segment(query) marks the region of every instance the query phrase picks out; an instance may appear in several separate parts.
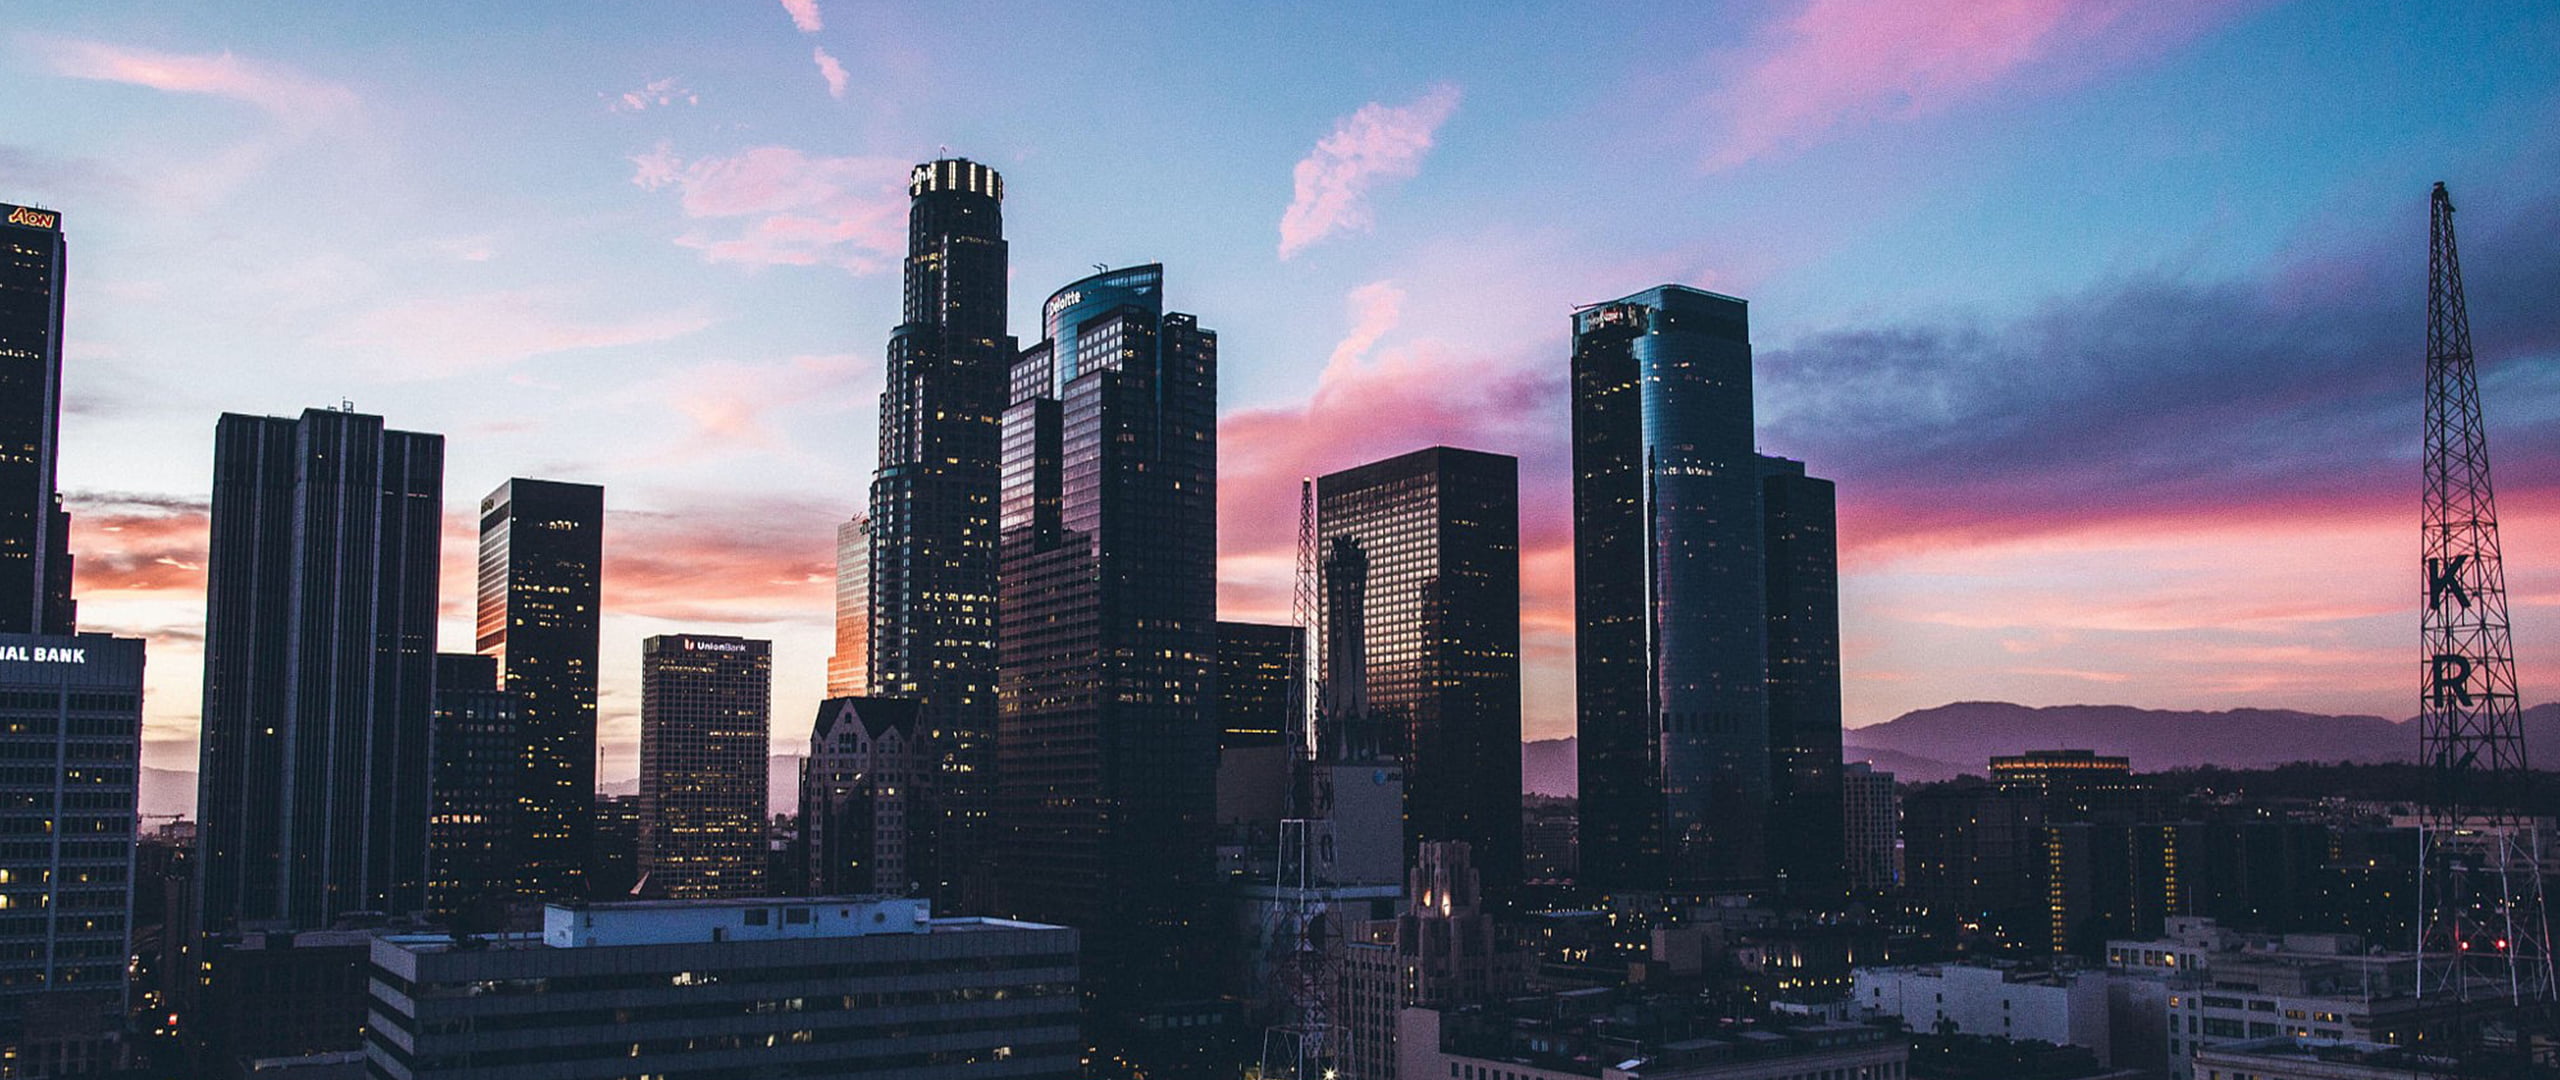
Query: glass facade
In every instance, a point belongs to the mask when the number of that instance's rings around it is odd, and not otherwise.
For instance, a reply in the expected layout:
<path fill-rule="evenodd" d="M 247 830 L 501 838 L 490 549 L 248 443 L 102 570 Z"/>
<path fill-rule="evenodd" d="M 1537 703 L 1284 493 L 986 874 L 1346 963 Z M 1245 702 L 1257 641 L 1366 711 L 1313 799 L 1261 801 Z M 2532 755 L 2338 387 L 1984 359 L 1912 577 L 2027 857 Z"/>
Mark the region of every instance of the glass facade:
<path fill-rule="evenodd" d="M 1794 892 L 1825 895 L 1840 894 L 1848 885 L 1841 755 L 1841 701 L 1835 492 L 1831 481 L 1807 476 L 1802 462 L 1762 457 L 1763 542 L 1768 623 L 1766 656 L 1771 763 L 1770 872 Z"/>
<path fill-rule="evenodd" d="M 1217 663 L 1220 749 L 1282 745 L 1290 728 L 1291 681 L 1297 678 L 1304 636 L 1297 626 L 1219 621 Z"/>
<path fill-rule="evenodd" d="M 1328 634 L 1324 673 L 1328 723 L 1366 729 L 1402 764 L 1408 857 L 1424 841 L 1465 841 L 1487 886 L 1500 893 L 1521 881 L 1518 462 L 1510 456 L 1435 446 L 1322 477 L 1317 481 L 1317 526 L 1326 554 L 1321 594 Z"/>
<path fill-rule="evenodd" d="M 15 1068 L 35 1072 L 45 1067 L 23 1043 L 30 1013 L 40 1006 L 58 1014 L 66 1007 L 94 1016 L 96 1030 L 120 1030 L 126 990 L 145 642 L 99 634 L 68 636 L 0 634 L 0 1048 Z"/>
<path fill-rule="evenodd" d="M 429 832 L 430 856 L 429 905 L 438 912 L 455 912 L 480 902 L 501 899 L 513 890 L 517 866 L 519 791 L 525 771 L 525 749 L 516 696 L 502 688 L 495 657 L 445 653 L 437 655 L 433 745 L 436 759 L 432 787 L 433 817 Z"/>
<path fill-rule="evenodd" d="M 74 620 L 70 592 L 71 559 L 67 545 L 68 525 L 56 489 L 66 247 L 58 213 L 0 203 L 0 633 L 70 634 Z"/>
<path fill-rule="evenodd" d="M 1006 333 L 1008 274 L 1001 215 L 1002 177 L 974 162 L 946 158 L 916 166 L 910 177 L 909 253 L 905 262 L 903 323 L 892 332 L 880 408 L 878 469 L 871 488 L 870 693 L 922 700 L 931 711 L 924 752 L 928 766 L 914 866 L 928 893 L 950 910 L 985 910 L 992 890 L 986 836 L 993 789 L 996 711 L 996 526 L 1000 424 L 1016 342 Z"/>
<path fill-rule="evenodd" d="M 1006 912 L 1083 930 L 1096 998 L 1117 1003 L 1160 1001 L 1201 991 L 1207 978 L 1205 906 L 1211 873 L 1218 733 L 1215 700 L 1216 337 L 1185 314 L 1161 313 L 1158 266 L 1099 274 L 1058 291 L 1045 307 L 1053 336 L 1020 357 L 1004 422 L 999 752 Z"/>
<path fill-rule="evenodd" d="M 771 684 L 770 641 L 700 635 L 660 635 L 643 641 L 639 868 L 647 894 L 680 899 L 762 895 L 766 868 Z"/>
<path fill-rule="evenodd" d="M 505 689 L 517 696 L 522 767 L 514 784 L 518 838 L 513 858 L 516 890 L 534 898 L 582 898 L 593 844 L 598 656 L 600 637 L 603 489 L 595 485 L 517 478 L 505 482 L 481 501 L 476 651 L 499 661 Z"/>
<path fill-rule="evenodd" d="M 835 593 L 835 650 L 828 658 L 827 681 L 829 698 L 867 695 L 870 684 L 869 636 L 871 615 L 870 593 L 871 585 L 870 517 L 859 513 L 838 527 Z"/>

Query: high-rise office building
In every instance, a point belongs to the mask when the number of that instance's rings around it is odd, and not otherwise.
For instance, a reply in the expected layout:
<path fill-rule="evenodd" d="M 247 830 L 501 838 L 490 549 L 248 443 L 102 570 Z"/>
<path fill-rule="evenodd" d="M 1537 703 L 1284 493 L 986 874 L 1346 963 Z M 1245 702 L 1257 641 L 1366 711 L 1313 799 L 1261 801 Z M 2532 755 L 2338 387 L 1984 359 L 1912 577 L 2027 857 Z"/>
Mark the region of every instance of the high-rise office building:
<path fill-rule="evenodd" d="M 769 641 L 706 635 L 660 635 L 643 641 L 639 867 L 646 892 L 671 898 L 739 897 L 761 895 L 766 859 L 771 658 Z"/>
<path fill-rule="evenodd" d="M 0 636 L 0 770 L 0 862 L 0 1052 L 18 1075 L 74 1075 L 111 1062 L 116 1033 L 123 1030 L 136 848 L 137 775 L 140 761 L 145 642 L 101 634 Z"/>
<path fill-rule="evenodd" d="M 1783 794 L 1806 815 L 1836 824 L 1838 728 L 1836 577 L 1829 483 L 1804 476 L 1800 465 L 1755 454 L 1748 308 L 1744 301 L 1675 284 L 1576 311 L 1572 363 L 1577 675 L 1582 878 L 1600 890 L 1705 889 L 1756 886 L 1807 870 L 1790 850 L 1773 859 L 1772 814 L 1772 797 Z M 1777 844 L 1820 834 L 1824 858 L 1836 858 L 1835 827 L 1779 822 Z"/>
<path fill-rule="evenodd" d="M 66 248 L 58 212 L 0 203 L 0 633 L 71 634 L 73 627 L 67 521 L 56 486 L 60 402 Z"/>
<path fill-rule="evenodd" d="M 1854 762 L 1843 766 L 1842 779 L 1844 814 L 1844 866 L 1848 890 L 1860 895 L 1884 892 L 1900 884 L 1898 849 L 1900 826 L 1900 807 L 1895 774 L 1874 769 L 1869 762 Z"/>
<path fill-rule="evenodd" d="M 480 502 L 476 651 L 497 659 L 506 690 L 516 695 L 523 767 L 513 788 L 518 802 L 515 889 L 536 898 L 583 898 L 593 838 L 603 514 L 603 490 L 595 485 L 517 478 L 504 482 Z"/>
<path fill-rule="evenodd" d="M 1836 895 L 1846 887 L 1841 767 L 1842 730 L 1835 495 L 1831 481 L 1807 476 L 1803 463 L 1776 457 L 1761 457 L 1762 515 L 1767 622 L 1766 657 L 1771 795 L 1768 823 L 1769 871 L 1791 891 L 1808 896 Z"/>
<path fill-rule="evenodd" d="M 223 414 L 218 423 L 211 508 L 199 793 L 200 923 L 218 932 L 247 922 L 288 929 L 323 928 L 350 911 L 411 912 L 424 908 L 432 769 L 431 738 L 444 446 L 441 435 L 385 430 L 381 416 L 314 409 L 292 418 Z"/>
<path fill-rule="evenodd" d="M 519 797 L 526 760 L 516 695 L 502 688 L 496 658 L 477 654 L 437 654 L 432 746 L 436 757 L 431 787 L 433 814 L 429 832 L 430 865 L 429 906 L 447 914 L 503 897 L 514 891 Z"/>
<path fill-rule="evenodd" d="M 1218 733 L 1214 716 L 1216 337 L 1189 315 L 1163 312 L 1161 267 L 1150 265 L 1098 274 L 1060 289 L 1045 304 L 1047 339 L 1025 351 L 1014 370 L 1004 429 L 999 767 L 1006 909 L 1017 916 L 1074 926 L 1084 933 L 1093 993 L 1124 1017 L 1128 1005 L 1193 992 L 1207 974 L 1198 954 L 1211 869 Z"/>
<path fill-rule="evenodd" d="M 870 684 L 870 520 L 868 514 L 858 514 L 838 527 L 835 590 L 835 648 L 827 663 L 827 693 L 830 698 L 867 696 Z"/>
<path fill-rule="evenodd" d="M 929 770 L 913 868 L 947 910 L 981 910 L 992 888 L 986 842 L 995 771 L 997 531 L 1000 423 L 1016 341 L 1006 333 L 1008 272 L 1001 217 L 1002 179 L 993 169 L 966 160 L 943 159 L 916 166 L 910 177 L 909 252 L 905 262 L 903 319 L 888 343 L 886 387 L 881 395 L 878 466 L 871 492 L 870 693 L 925 701 L 930 717 L 925 751 Z"/>
<path fill-rule="evenodd" d="M 1517 460 L 1511 456 L 1434 446 L 1324 476 L 1317 480 L 1317 528 L 1329 554 L 1324 571 L 1338 577 L 1355 565 L 1362 584 L 1356 626 L 1335 614 L 1348 594 L 1329 578 L 1323 591 L 1330 644 L 1359 642 L 1358 663 L 1326 656 L 1326 681 L 1342 712 L 1359 712 L 1403 767 L 1408 852 L 1427 841 L 1464 841 L 1472 849 L 1472 868 L 1497 895 L 1521 882 L 1519 515 Z"/>
<path fill-rule="evenodd" d="M 1221 750 L 1282 745 L 1291 730 L 1291 684 L 1298 676 L 1304 635 L 1298 626 L 1221 621 L 1217 625 L 1218 722 Z"/>
<path fill-rule="evenodd" d="M 838 697 L 821 702 L 801 776 L 799 841 L 805 854 L 808 889 L 817 894 L 869 893 L 904 894 L 914 885 L 907 860 L 922 728 L 920 704 L 906 699 Z"/>

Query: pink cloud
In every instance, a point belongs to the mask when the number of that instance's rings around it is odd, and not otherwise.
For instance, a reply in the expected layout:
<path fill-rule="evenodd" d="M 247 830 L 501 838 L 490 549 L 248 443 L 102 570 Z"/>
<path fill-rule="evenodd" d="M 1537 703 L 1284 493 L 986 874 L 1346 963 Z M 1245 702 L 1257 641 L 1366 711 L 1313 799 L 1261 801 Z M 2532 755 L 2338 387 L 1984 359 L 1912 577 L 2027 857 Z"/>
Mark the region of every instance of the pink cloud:
<path fill-rule="evenodd" d="M 1724 125 L 1723 141 L 1707 161 L 1708 168 L 1723 168 L 1818 141 L 1835 129 L 1882 119 L 1927 115 L 1983 98 L 2032 71 L 2065 79 L 2155 52 L 2247 9 L 2248 5 L 2172 0 L 1813 0 L 1748 51 L 1748 66 L 1707 103 Z"/>
<path fill-rule="evenodd" d="M 624 92 L 613 97 L 609 107 L 615 112 L 638 112 L 654 107 L 664 107 L 676 104 L 699 105 L 699 96 L 674 75 L 646 82 L 640 89 Z"/>
<path fill-rule="evenodd" d="M 815 47 L 813 51 L 814 59 L 832 97 L 839 100 L 845 97 L 849 82 L 848 72 L 838 60 L 821 47 Z"/>
<path fill-rule="evenodd" d="M 184 54 L 86 41 L 50 41 L 40 45 L 57 75 L 142 86 L 167 92 L 208 95 L 246 102 L 301 126 L 313 126 L 353 111 L 359 102 L 355 94 L 344 87 L 302 75 L 285 68 L 244 60 L 226 51 L 218 54 Z"/>
<path fill-rule="evenodd" d="M 1294 196 L 1280 223 L 1279 256 L 1286 260 L 1305 247 L 1339 230 L 1368 228 L 1374 218 L 1367 201 L 1372 190 L 1383 183 L 1417 176 L 1423 156 L 1431 149 L 1436 131 L 1453 113 L 1461 97 L 1457 88 L 1443 83 L 1412 103 L 1395 107 L 1371 102 L 1339 122 L 1294 169 Z"/>
<path fill-rule="evenodd" d="M 821 31 L 824 26 L 822 13 L 816 0 L 781 0 L 781 4 L 798 30 L 804 33 L 815 33 Z"/>
<path fill-rule="evenodd" d="M 679 237 L 676 243 L 702 251 L 707 261 L 770 265 L 836 265 L 864 274 L 892 264 L 904 251 L 905 164 L 890 159 L 861 157 L 812 157 L 796 149 L 779 146 L 758 147 L 733 156 L 683 160 L 663 142 L 648 153 L 633 156 L 634 184 L 648 191 L 677 188 L 686 217 L 699 220 L 734 219 L 735 232 L 720 236 L 699 228 Z"/>
<path fill-rule="evenodd" d="M 566 297 L 543 289 L 522 289 L 467 295 L 410 299 L 357 315 L 321 340 L 372 358 L 392 377 L 432 378 L 552 353 L 636 345 L 672 339 L 707 328 L 714 320 L 698 310 L 678 310 L 619 317 L 587 315 Z"/>

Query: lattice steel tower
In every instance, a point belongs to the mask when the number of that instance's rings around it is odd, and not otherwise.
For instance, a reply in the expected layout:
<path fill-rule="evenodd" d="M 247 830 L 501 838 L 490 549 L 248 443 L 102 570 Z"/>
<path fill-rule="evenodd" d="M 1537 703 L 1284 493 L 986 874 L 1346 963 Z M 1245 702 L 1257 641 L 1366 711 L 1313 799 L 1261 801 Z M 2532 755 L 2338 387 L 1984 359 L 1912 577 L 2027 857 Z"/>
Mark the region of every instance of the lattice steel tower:
<path fill-rule="evenodd" d="M 1315 660 L 1325 640 L 1317 614 L 1317 545 L 1313 480 L 1302 479 L 1298 538 L 1293 589 L 1293 611 L 1302 637 L 1298 671 L 1293 672 L 1291 722 L 1300 729 L 1291 733 L 1287 803 L 1273 865 L 1274 900 L 1264 933 L 1268 971 L 1267 996 L 1276 1013 L 1265 1034 L 1256 1080 L 1336 1080 L 1337 1035 L 1334 1018 L 1338 938 L 1331 909 L 1332 836 L 1327 775 L 1318 757 L 1326 744 L 1318 702 L 1323 698 Z"/>
<path fill-rule="evenodd" d="M 2454 209 L 2442 182 L 2432 189 L 2424 462 L 2421 734 L 2423 759 L 2433 771 L 2434 793 L 2421 830 L 2421 913 L 2417 959 L 2418 993 L 2472 1000 L 2547 1001 L 2553 989 L 2551 942 L 2544 901 L 2540 829 L 2525 809 L 2529 783 L 2485 433 L 2452 219 Z"/>

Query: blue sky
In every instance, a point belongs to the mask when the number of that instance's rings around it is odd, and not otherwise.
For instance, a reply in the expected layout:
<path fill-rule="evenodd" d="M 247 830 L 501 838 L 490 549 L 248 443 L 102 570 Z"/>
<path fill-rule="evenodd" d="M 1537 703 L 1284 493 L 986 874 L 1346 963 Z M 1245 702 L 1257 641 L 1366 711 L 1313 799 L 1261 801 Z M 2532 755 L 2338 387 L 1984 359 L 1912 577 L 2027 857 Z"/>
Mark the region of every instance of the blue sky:
<path fill-rule="evenodd" d="M 1050 289 L 1104 264 L 1166 263 L 1170 299 L 1222 335 L 1225 609 L 1237 617 L 1280 615 L 1293 478 L 1444 440 L 1523 457 L 1529 732 L 1571 731 L 1562 388 L 1568 307 L 1679 280 L 1752 300 L 1765 444 L 1841 481 L 1850 722 L 1964 698 L 2410 713 L 2418 353 L 2426 184 L 2448 179 L 2462 207 L 2530 696 L 2559 669 L 2538 642 L 2560 593 L 2549 457 L 2560 412 L 2551 213 L 2559 204 L 2560 10 L 2533 4 L 1886 3 L 1851 0 L 1712 5 L 1073 5 L 891 6 L 815 0 L 813 17 L 778 4 L 17 4 L 0 39 L 0 199 L 61 209 L 74 252 L 63 481 L 78 514 L 85 619 L 153 637 L 152 764 L 191 765 L 211 426 L 221 410 L 284 413 L 340 401 L 449 438 L 449 508 L 516 474 L 604 482 L 610 507 L 604 774 L 629 775 L 640 637 L 679 628 L 777 639 L 776 748 L 800 739 L 822 683 L 832 522 L 859 507 L 871 465 L 882 344 L 895 317 L 903 168 L 949 149 L 1004 171 L 1018 333 Z M 448 548 L 446 648 L 462 648 L 469 555 L 460 523 Z"/>

